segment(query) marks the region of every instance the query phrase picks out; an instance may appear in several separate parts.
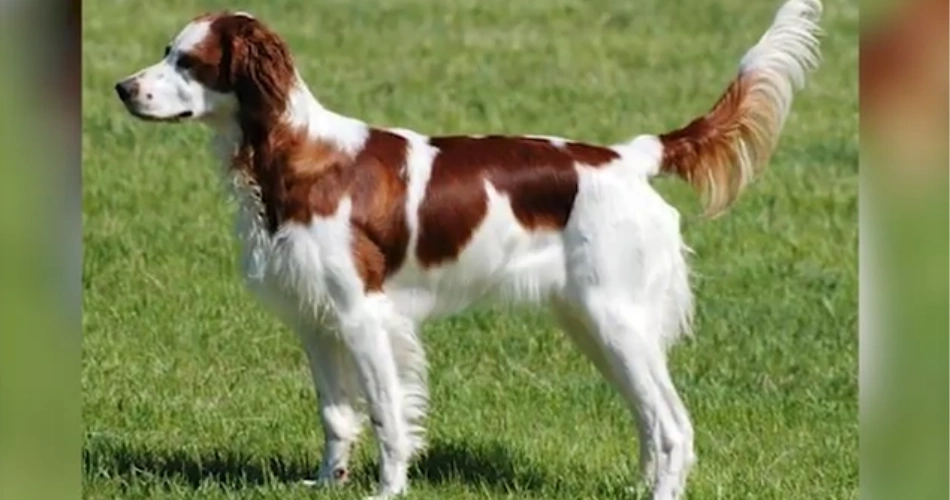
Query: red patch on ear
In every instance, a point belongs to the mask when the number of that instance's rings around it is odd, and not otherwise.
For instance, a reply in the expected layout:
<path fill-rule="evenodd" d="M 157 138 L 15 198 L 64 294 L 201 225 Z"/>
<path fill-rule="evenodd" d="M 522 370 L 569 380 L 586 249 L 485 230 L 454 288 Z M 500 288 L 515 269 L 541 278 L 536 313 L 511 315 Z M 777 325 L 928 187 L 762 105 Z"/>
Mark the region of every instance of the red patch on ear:
<path fill-rule="evenodd" d="M 288 47 L 281 37 L 258 20 L 247 16 L 230 14 L 218 17 L 211 24 L 211 31 L 218 41 L 221 53 L 217 85 L 225 91 L 233 91 L 237 96 L 242 113 L 266 117 L 277 116 L 284 111 L 295 77 L 293 61 Z"/>

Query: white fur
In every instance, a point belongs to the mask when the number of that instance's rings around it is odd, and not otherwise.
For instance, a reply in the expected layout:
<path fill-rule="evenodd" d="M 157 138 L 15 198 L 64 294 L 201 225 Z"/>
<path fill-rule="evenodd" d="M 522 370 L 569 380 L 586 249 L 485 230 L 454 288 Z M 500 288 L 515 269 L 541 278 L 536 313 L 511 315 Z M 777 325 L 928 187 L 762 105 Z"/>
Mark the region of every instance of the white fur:
<path fill-rule="evenodd" d="M 556 147 L 561 148 L 567 144 L 568 140 L 565 138 L 557 136 L 544 135 L 534 134 L 529 134 L 524 136 L 528 138 L 548 140 L 547 141 L 552 145 Z"/>
<path fill-rule="evenodd" d="M 346 153 L 354 154 L 362 148 L 369 133 L 369 127 L 364 122 L 332 112 L 324 107 L 311 93 L 296 70 L 296 78 L 294 87 L 290 93 L 288 106 L 284 117 L 287 123 L 293 126 L 306 129 L 310 137 L 329 142 Z"/>
<path fill-rule="evenodd" d="M 776 127 L 770 136 L 776 141 L 790 112 L 795 89 L 804 87 L 806 74 L 817 67 L 820 60 L 817 36 L 820 32 L 817 22 L 822 12 L 822 3 L 818 0 L 788 0 L 776 13 L 773 23 L 754 46 L 745 53 L 740 64 L 739 73 L 752 79 L 748 100 L 761 99 L 775 109 Z M 740 175 L 740 187 L 746 186 L 755 173 L 756 159 L 750 157 L 751 148 L 741 142 L 738 146 L 740 153 L 738 164 Z"/>
<path fill-rule="evenodd" d="M 299 333 L 310 361 L 326 443 L 318 481 L 329 485 L 344 482 L 352 449 L 369 415 L 379 445 L 380 467 L 377 498 L 389 498 L 407 491 L 408 460 L 424 446 L 424 422 L 428 401 L 425 351 L 417 334 L 422 321 L 466 310 L 477 302 L 527 303 L 550 308 L 565 332 L 622 396 L 637 419 L 642 471 L 653 488 L 653 500 L 681 499 L 694 458 L 691 418 L 673 385 L 666 362 L 666 349 L 690 329 L 693 302 L 678 212 L 653 189 L 648 180 L 658 173 L 663 149 L 656 136 L 643 135 L 614 147 L 621 159 L 596 168 L 577 164 L 578 191 L 567 227 L 560 231 L 528 231 L 518 223 L 506 194 L 487 181 L 470 187 L 486 191 L 489 211 L 458 257 L 433 267 L 425 267 L 415 258 L 419 232 L 418 211 L 426 192 L 437 151 L 419 132 L 393 129 L 408 141 L 407 160 L 401 171 L 408 184 L 406 219 L 411 234 L 405 264 L 385 282 L 382 293 L 366 293 L 351 255 L 350 200 L 345 198 L 334 214 L 305 223 L 285 222 L 272 237 L 266 229 L 259 191 L 233 170 L 226 169 L 238 203 L 236 231 L 241 244 L 242 268 L 249 288 Z M 742 60 L 741 71 L 762 74 L 758 90 L 781 102 L 786 115 L 791 101 L 790 84 L 800 84 L 800 73 L 814 61 L 812 33 L 820 3 L 816 0 L 790 0 L 780 9 L 772 27 Z M 315 99 L 298 75 L 284 122 L 306 129 L 310 135 L 354 153 L 364 146 L 369 129 L 365 123 L 328 111 Z M 240 133 L 228 120 L 205 120 L 217 130 L 216 151 L 229 163 Z M 203 28 L 198 24 L 189 26 L 178 38 L 169 58 L 182 46 L 196 43 Z M 147 82 L 168 78 L 170 61 L 168 57 L 154 69 L 142 73 Z M 170 111 L 201 100 L 193 96 L 183 100 L 162 95 L 170 101 L 155 105 Z M 558 147 L 565 139 L 540 135 Z"/>

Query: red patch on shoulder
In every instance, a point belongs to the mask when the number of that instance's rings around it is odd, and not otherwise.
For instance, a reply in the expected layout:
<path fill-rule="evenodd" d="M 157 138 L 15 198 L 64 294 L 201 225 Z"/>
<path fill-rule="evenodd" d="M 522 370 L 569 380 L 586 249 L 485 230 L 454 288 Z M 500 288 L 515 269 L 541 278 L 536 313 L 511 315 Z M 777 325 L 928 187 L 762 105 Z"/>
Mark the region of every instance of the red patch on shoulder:
<path fill-rule="evenodd" d="M 401 174 L 405 164 L 408 144 L 405 138 L 386 131 L 371 129 L 363 148 L 353 157 L 348 156 L 322 142 L 312 140 L 293 148 L 294 154 L 288 158 L 288 168 L 282 179 L 285 193 L 282 219 L 308 224 L 316 216 L 329 216 L 336 212 L 343 197 L 349 195 L 352 205 L 351 217 L 354 259 L 367 290 L 380 290 L 386 277 L 397 271 L 404 261 L 409 235 L 405 212 L 406 194 L 406 183 Z"/>
<path fill-rule="evenodd" d="M 405 167 L 408 144 L 406 139 L 393 133 L 372 129 L 368 140 L 362 151 L 358 154 L 350 168 L 354 176 L 349 191 L 353 204 L 351 220 L 355 235 L 353 244 L 357 265 L 368 289 L 380 290 L 385 279 L 397 270 L 405 260 L 409 237 L 409 230 L 406 219 L 406 207 L 407 187 L 402 172 Z"/>
<path fill-rule="evenodd" d="M 326 217 L 336 213 L 343 198 L 349 196 L 351 201 L 352 249 L 355 263 L 367 290 L 380 290 L 385 279 L 399 269 L 404 261 L 409 238 L 405 209 L 407 185 L 401 174 L 406 158 L 407 140 L 390 132 L 372 129 L 361 151 L 355 155 L 348 155 L 328 143 L 310 138 L 301 131 L 278 128 L 269 138 L 271 159 L 265 163 L 241 162 L 239 157 L 234 167 L 244 170 L 261 189 L 264 208 L 269 230 L 273 233 L 284 221 L 294 221 L 304 225 L 311 223 L 315 217 Z M 268 168 L 254 169 L 262 164 Z"/>

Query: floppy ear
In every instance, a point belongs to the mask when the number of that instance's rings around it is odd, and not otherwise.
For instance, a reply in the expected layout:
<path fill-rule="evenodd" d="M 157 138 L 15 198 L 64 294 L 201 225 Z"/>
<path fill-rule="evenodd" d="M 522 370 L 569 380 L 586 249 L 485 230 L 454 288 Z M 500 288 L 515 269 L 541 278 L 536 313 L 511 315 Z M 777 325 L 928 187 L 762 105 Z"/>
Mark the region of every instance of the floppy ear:
<path fill-rule="evenodd" d="M 243 112 L 259 116 L 279 114 L 284 110 L 295 75 L 293 63 L 287 45 L 279 36 L 255 19 L 243 16 L 233 16 L 228 19 L 228 25 L 224 32 L 226 39 L 223 46 L 231 48 L 222 55 L 230 61 L 222 61 L 222 66 L 230 69 L 230 82 Z"/>

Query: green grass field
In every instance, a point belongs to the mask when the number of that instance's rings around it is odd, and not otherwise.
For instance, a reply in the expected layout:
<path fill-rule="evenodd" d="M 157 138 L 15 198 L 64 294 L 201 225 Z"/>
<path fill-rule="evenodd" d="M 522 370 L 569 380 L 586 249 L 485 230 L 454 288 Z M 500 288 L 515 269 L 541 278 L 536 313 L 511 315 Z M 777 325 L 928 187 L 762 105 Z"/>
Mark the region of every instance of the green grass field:
<path fill-rule="evenodd" d="M 363 498 L 375 482 L 375 447 L 367 437 L 358 454 L 355 482 L 343 490 L 322 493 L 296 484 L 316 471 L 322 446 L 312 387 L 299 341 L 246 294 L 237 271 L 231 212 L 208 147 L 209 132 L 197 126 L 161 126 L 133 121 L 114 98 L 114 81 L 160 58 L 165 44 L 191 17 L 207 9 L 225 7 L 253 11 L 288 39 L 304 77 L 325 106 L 376 124 L 414 128 L 428 134 L 497 132 L 553 134 L 604 143 L 679 126 L 711 105 L 733 75 L 739 59 L 769 24 L 778 1 L 710 0 L 689 3 L 658 0 L 386 0 L 378 2 L 333 0 L 155 1 L 92 0 L 84 3 L 84 300 L 83 341 L 84 494 L 86 498 L 250 499 Z M 857 499 L 857 4 L 835 1 L 825 5 L 823 64 L 797 99 L 777 153 L 767 171 L 724 218 L 701 221 L 696 197 L 681 182 L 661 181 L 658 187 L 683 211 L 686 239 L 694 249 L 695 287 L 699 304 L 695 338 L 672 352 L 674 378 L 695 419 L 699 462 L 690 480 L 690 499 Z M 427 325 L 424 334 L 432 370 L 431 450 L 413 466 L 411 499 L 525 498 L 544 499 L 621 498 L 637 476 L 635 431 L 623 403 L 543 314 L 480 310 Z"/>

